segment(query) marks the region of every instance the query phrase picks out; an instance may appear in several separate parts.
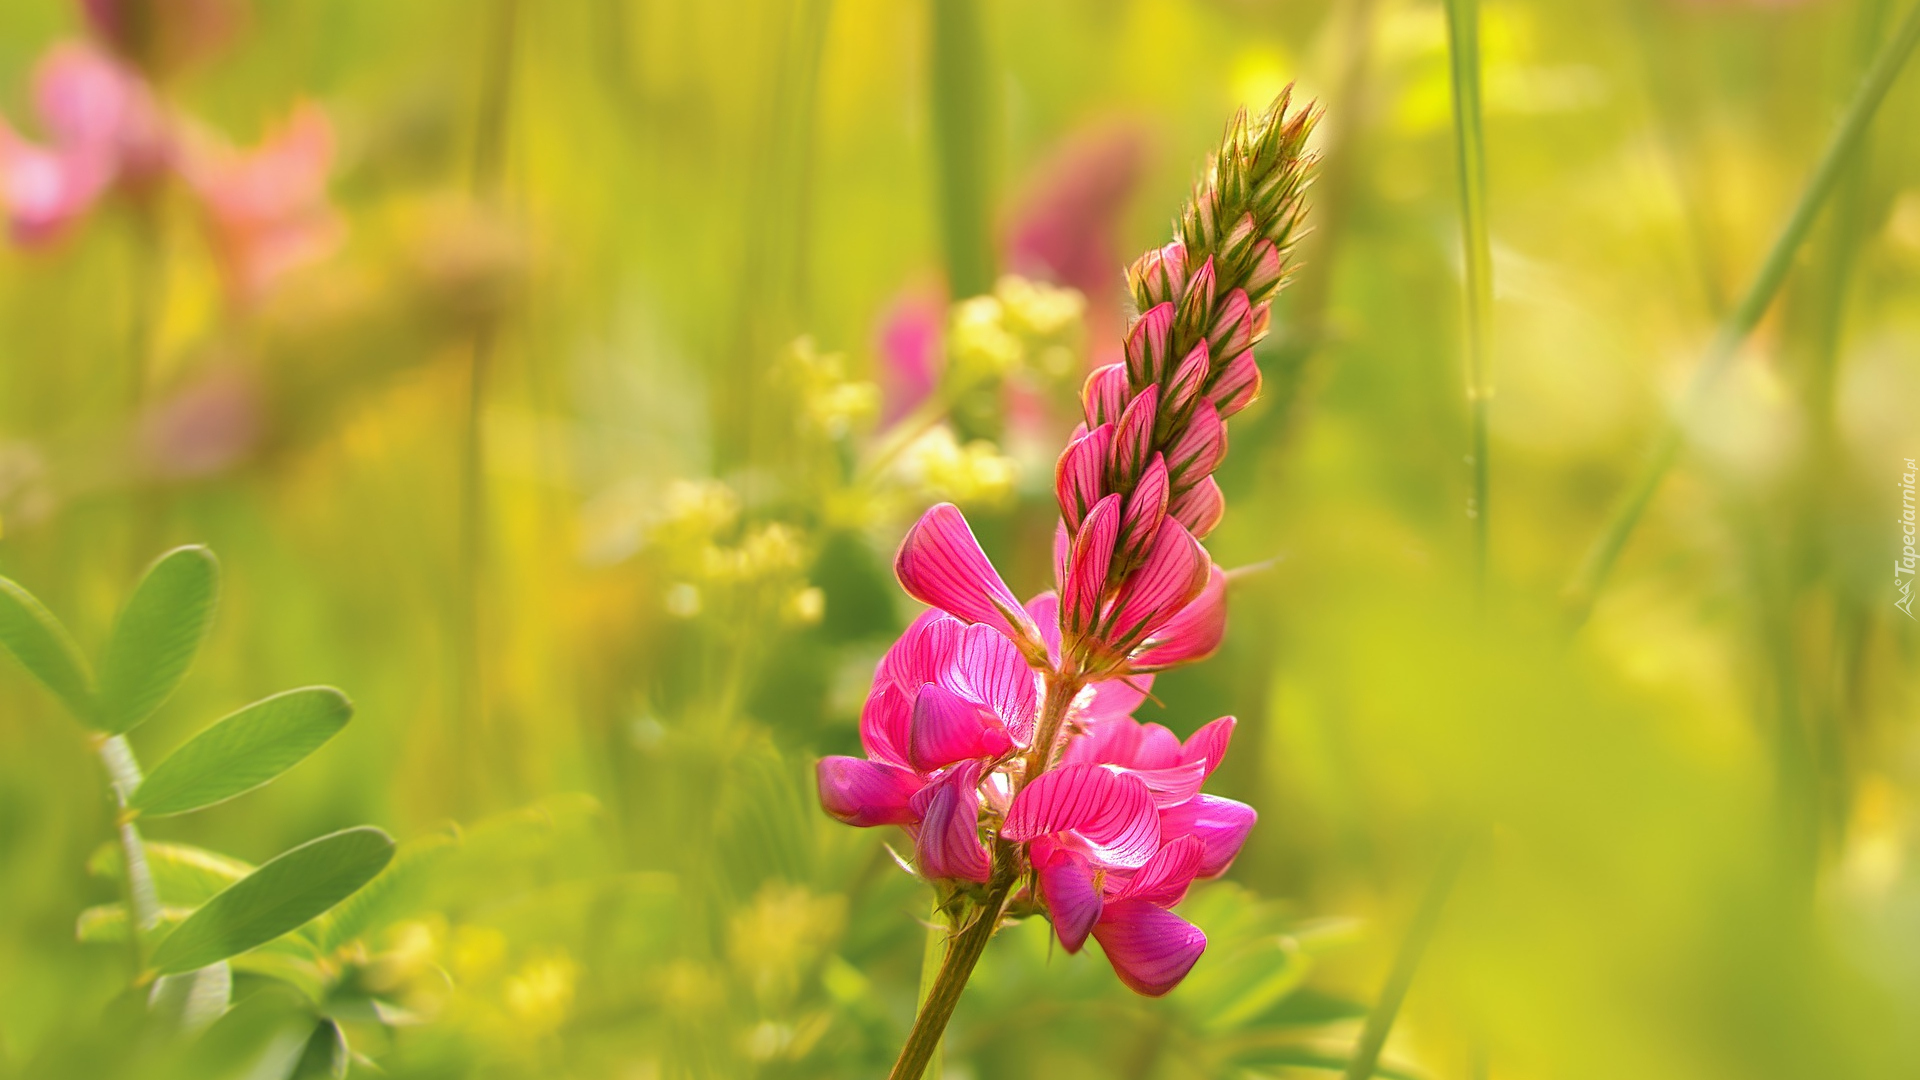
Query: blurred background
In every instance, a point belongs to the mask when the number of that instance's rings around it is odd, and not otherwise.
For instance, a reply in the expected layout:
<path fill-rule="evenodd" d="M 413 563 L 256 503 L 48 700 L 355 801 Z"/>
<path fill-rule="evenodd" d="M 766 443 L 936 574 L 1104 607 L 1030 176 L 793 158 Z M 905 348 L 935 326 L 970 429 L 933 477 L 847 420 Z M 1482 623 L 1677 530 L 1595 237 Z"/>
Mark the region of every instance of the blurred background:
<path fill-rule="evenodd" d="M 1192 978 L 1161 1002 L 1134 998 L 1095 955 L 1064 956 L 1035 919 L 995 940 L 948 1034 L 948 1078 L 1335 1076 L 1452 833 L 1477 837 L 1387 1050 L 1382 1075 L 1441 1078 L 1887 1077 L 1920 1075 L 1920 629 L 1897 607 L 1902 501 L 1920 438 L 1920 77 L 1899 82 L 1765 320 L 1685 428 L 1686 447 L 1583 627 L 1571 630 L 1562 591 L 1784 219 L 1873 54 L 1906 11 L 1896 0 L 1489 0 L 1481 18 L 1495 297 L 1490 583 L 1476 600 L 1470 546 L 1459 209 L 1445 20 L 1439 0 L 731 0 L 408 0 L 17 0 L 0 7 L 0 182 L 13 230 L 0 255 L 0 572 L 35 591 L 95 650 L 143 564 L 172 544 L 208 543 L 226 569 L 216 629 L 183 691 L 132 740 L 150 762 L 229 709 L 291 685 L 337 684 L 359 708 L 346 732 L 278 785 L 243 802 L 147 831 L 256 862 L 323 831 L 374 821 L 402 840 L 401 870 L 355 938 L 325 956 L 237 963 L 237 997 L 283 995 L 346 1031 L 356 1077 L 878 1077 L 911 1021 L 928 897 L 887 855 L 899 838 L 831 823 L 812 796 L 812 760 L 857 747 L 856 715 L 877 657 L 913 612 L 889 572 L 903 528 L 932 501 L 960 501 L 1019 594 L 1047 586 L 1053 472 L 1083 371 L 1118 354 L 1124 262 L 1169 236 L 1171 219 L 1233 110 L 1264 105 L 1287 84 L 1324 106 L 1310 236 L 1262 351 L 1266 398 L 1235 421 L 1214 558 L 1237 574 L 1228 644 L 1214 660 L 1164 676 L 1141 716 L 1185 732 L 1233 712 L 1239 744 L 1212 786 L 1263 814 L 1238 865 L 1182 908 L 1212 939 Z M 0 1076 L 158 1075 L 111 1024 L 128 977 L 126 949 L 77 939 L 78 914 L 117 895 L 89 861 L 111 835 L 112 805 L 83 733 L 12 663 L 0 673 Z M 119 117 L 117 165 L 71 155 L 103 108 Z"/>

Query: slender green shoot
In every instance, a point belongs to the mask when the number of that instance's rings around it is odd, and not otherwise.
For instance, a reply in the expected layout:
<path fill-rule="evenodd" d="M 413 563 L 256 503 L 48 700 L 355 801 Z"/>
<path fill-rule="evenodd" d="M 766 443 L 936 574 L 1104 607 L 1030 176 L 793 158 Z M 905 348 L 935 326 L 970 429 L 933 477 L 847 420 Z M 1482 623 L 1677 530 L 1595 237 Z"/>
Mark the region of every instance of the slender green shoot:
<path fill-rule="evenodd" d="M 1469 405 L 1471 492 L 1467 510 L 1472 529 L 1476 591 L 1484 595 L 1489 560 L 1490 476 L 1488 428 L 1492 389 L 1490 350 L 1492 314 L 1492 266 L 1487 217 L 1487 173 L 1482 98 L 1478 0 L 1446 0 L 1465 275 L 1465 372 L 1467 401 Z"/>
<path fill-rule="evenodd" d="M 1914 4 L 1879 53 L 1839 123 L 1825 151 L 1752 282 L 1717 331 L 1679 403 L 1676 415 L 1663 426 L 1636 478 L 1617 505 L 1565 591 L 1573 627 L 1583 625 L 1616 560 L 1683 447 L 1683 420 L 1695 414 L 1712 388 L 1771 305 L 1821 211 L 1837 189 L 1872 120 L 1920 39 L 1920 3 Z"/>
<path fill-rule="evenodd" d="M 991 290 L 993 274 L 989 237 L 988 123 L 994 98 L 990 84 L 979 0 L 932 0 L 931 99 L 936 150 L 940 220 L 950 295 L 958 298 L 983 294 Z"/>
<path fill-rule="evenodd" d="M 1424 953 L 1435 933 L 1443 910 L 1472 845 L 1473 832 L 1463 830 L 1447 846 L 1395 957 L 1386 982 L 1366 1020 L 1360 1040 L 1344 1074 L 1345 1080 L 1367 1080 L 1375 1074 L 1381 1054 Z"/>

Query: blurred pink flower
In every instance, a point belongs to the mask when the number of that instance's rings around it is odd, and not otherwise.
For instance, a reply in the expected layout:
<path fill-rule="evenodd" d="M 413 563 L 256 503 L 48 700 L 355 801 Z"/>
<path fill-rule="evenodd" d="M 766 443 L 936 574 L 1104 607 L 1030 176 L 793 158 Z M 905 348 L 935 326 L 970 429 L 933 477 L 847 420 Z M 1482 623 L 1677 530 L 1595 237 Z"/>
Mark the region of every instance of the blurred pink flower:
<path fill-rule="evenodd" d="M 191 141 L 180 171 L 198 199 L 231 293 L 243 301 L 256 300 L 284 275 L 330 254 L 343 240 L 344 224 L 328 200 L 327 186 L 334 150 L 332 127 L 324 111 L 313 103 L 301 103 L 279 129 L 269 133 L 253 151 L 238 151 L 209 136 Z"/>
<path fill-rule="evenodd" d="M 946 305 L 944 298 L 935 290 L 911 287 L 898 293 L 882 316 L 876 335 L 884 402 L 882 424 L 891 424 L 909 413 L 930 395 L 938 383 Z"/>
<path fill-rule="evenodd" d="M 45 147 L 29 142 L 0 119 L 0 192 L 16 242 L 39 247 L 55 240 L 116 184 L 139 191 L 161 177 L 172 156 L 172 145 L 164 119 L 144 81 L 118 61 L 88 44 L 67 43 L 55 46 L 35 69 L 34 108 L 49 142 Z"/>
<path fill-rule="evenodd" d="M 1117 240 L 1121 219 L 1143 173 L 1148 143 L 1144 129 L 1129 121 L 1112 121 L 1073 133 L 1039 166 L 1008 219 L 1003 247 L 1005 267 L 1012 272 L 1076 288 L 1087 297 L 1089 340 L 1106 344 L 1118 338 L 1124 282 L 1117 268 L 1124 264 Z"/>

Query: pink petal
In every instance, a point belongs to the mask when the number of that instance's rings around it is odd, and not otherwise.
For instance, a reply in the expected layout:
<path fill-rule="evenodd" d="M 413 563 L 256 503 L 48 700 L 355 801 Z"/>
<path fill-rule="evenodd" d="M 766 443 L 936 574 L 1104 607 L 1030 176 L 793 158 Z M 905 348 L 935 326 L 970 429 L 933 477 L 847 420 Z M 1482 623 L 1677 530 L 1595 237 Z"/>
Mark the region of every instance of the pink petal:
<path fill-rule="evenodd" d="M 1246 351 L 1239 354 L 1225 364 L 1206 393 L 1207 397 L 1215 406 L 1222 420 L 1235 415 L 1258 397 L 1262 383 L 1262 375 L 1252 352 Z"/>
<path fill-rule="evenodd" d="M 1203 340 L 1196 344 L 1180 364 L 1168 386 L 1168 394 L 1164 409 L 1169 414 L 1176 417 L 1185 413 L 1200 395 L 1211 372 L 1208 344 Z"/>
<path fill-rule="evenodd" d="M 1215 300 L 1216 274 L 1213 257 L 1209 256 L 1201 268 L 1192 275 L 1179 305 L 1177 324 L 1185 328 L 1204 328 L 1209 325 Z"/>
<path fill-rule="evenodd" d="M 1130 564 L 1139 560 L 1158 531 L 1167 514 L 1170 488 L 1169 475 L 1162 455 L 1154 453 L 1126 503 L 1126 512 L 1122 520 L 1115 546 L 1122 561 Z"/>
<path fill-rule="evenodd" d="M 861 742 L 869 758 L 898 766 L 907 766 L 913 706 L 909 692 L 890 682 L 876 682 L 863 707 L 860 722 Z"/>
<path fill-rule="evenodd" d="M 1043 839 L 1034 843 L 1034 863 L 1050 918 L 1060 940 L 1068 953 L 1078 953 L 1100 915 L 1104 906 L 1100 890 L 1095 884 L 1092 866 L 1083 854 L 1049 843 Z"/>
<path fill-rule="evenodd" d="M 1213 476 L 1206 476 L 1173 499 L 1169 505 L 1169 512 L 1197 538 L 1204 538 L 1216 528 L 1225 513 L 1224 496 Z"/>
<path fill-rule="evenodd" d="M 1143 309 L 1177 298 L 1186 288 L 1186 252 L 1183 245 L 1176 241 L 1141 256 L 1129 270 L 1130 284 Z"/>
<path fill-rule="evenodd" d="M 844 756 L 831 756 L 820 759 L 816 768 L 819 797 L 823 808 L 829 815 L 846 824 L 863 827 L 912 823 L 918 818 L 909 805 L 924 784 L 921 778 L 909 770 L 885 763 Z"/>
<path fill-rule="evenodd" d="M 941 684 L 929 683 L 920 689 L 914 701 L 909 738 L 909 761 L 916 770 L 927 773 L 962 760 L 992 760 L 1012 749 L 1015 743 L 1000 721 L 983 705 L 963 697 Z"/>
<path fill-rule="evenodd" d="M 1160 392 L 1158 386 L 1148 386 L 1130 402 L 1115 430 L 1109 480 L 1124 489 L 1145 469 L 1152 445 Z"/>
<path fill-rule="evenodd" d="M 929 879 L 956 879 L 984 882 L 991 877 L 991 863 L 986 849 L 979 836 L 978 819 L 980 806 L 979 783 L 982 765 L 977 761 L 965 761 L 947 771 L 913 797 L 910 808 L 921 818 L 916 838 L 916 856 L 919 872 Z"/>
<path fill-rule="evenodd" d="M 1077 631 L 1083 631 L 1094 623 L 1105 588 L 1121 523 L 1121 495 L 1113 494 L 1102 499 L 1094 508 L 1073 542 L 1062 594 L 1065 625 Z"/>
<path fill-rule="evenodd" d="M 1018 648 L 993 628 L 977 625 L 965 628 L 950 684 L 964 695 L 987 706 L 1017 742 L 1023 745 L 1031 740 L 1038 703 L 1038 690 L 1036 674 Z"/>
<path fill-rule="evenodd" d="M 1122 982 L 1137 993 L 1147 996 L 1161 996 L 1175 987 L 1187 975 L 1204 951 L 1207 942 L 1203 932 L 1172 913 L 1143 900 L 1122 900 L 1108 905 L 1092 932 Z"/>
<path fill-rule="evenodd" d="M 1053 565 L 1056 588 L 1063 588 L 1067 579 L 1072 551 L 1072 537 L 1063 521 L 1056 522 L 1053 550 Z"/>
<path fill-rule="evenodd" d="M 1142 314 L 1128 333 L 1125 344 L 1125 363 L 1131 387 L 1145 387 L 1159 383 L 1166 370 L 1175 314 L 1174 304 L 1168 302 L 1159 304 Z"/>
<path fill-rule="evenodd" d="M 1120 590 L 1119 609 L 1110 621 L 1113 642 L 1126 649 L 1155 632 L 1203 591 L 1209 580 L 1210 562 L 1206 553 L 1177 520 L 1166 518 L 1143 565 L 1128 578 Z"/>
<path fill-rule="evenodd" d="M 1255 246 L 1252 261 L 1253 267 L 1246 280 L 1246 291 L 1253 297 L 1265 297 L 1282 279 L 1284 264 L 1276 245 L 1270 240 L 1263 239 Z"/>
<path fill-rule="evenodd" d="M 1047 648 L 1050 663 L 1058 665 L 1060 656 L 1060 646 L 1059 607 L 1057 594 L 1050 590 L 1036 595 L 1026 603 L 1025 608 L 1029 616 L 1037 625 L 1044 644 Z M 1058 529 L 1056 535 L 1064 535 L 1064 527 Z"/>
<path fill-rule="evenodd" d="M 1019 644 L 1038 650 L 1037 629 L 987 558 L 961 512 L 953 504 L 942 503 L 930 509 L 907 534 L 896 558 L 896 574 L 904 589 L 916 599 L 943 610 L 964 622 L 991 625 Z"/>
<path fill-rule="evenodd" d="M 1125 365 L 1120 362 L 1100 367 L 1090 374 L 1083 387 L 1082 395 L 1087 427 L 1092 428 L 1117 422 L 1132 394 Z"/>
<path fill-rule="evenodd" d="M 1104 679 L 1092 685 L 1091 692 L 1077 710 L 1077 716 L 1083 723 L 1092 724 L 1119 718 L 1130 718 L 1132 713 L 1147 697 L 1153 681 L 1151 674 Z"/>
<path fill-rule="evenodd" d="M 1225 426 L 1211 402 L 1201 402 L 1191 413 L 1184 428 L 1167 454 L 1169 470 L 1176 484 L 1184 488 L 1213 472 L 1227 452 L 1227 434 Z"/>
<path fill-rule="evenodd" d="M 1204 763 L 1206 776 L 1210 776 L 1226 755 L 1237 720 L 1231 716 L 1223 716 L 1203 726 L 1183 743 L 1180 754 L 1181 764 Z"/>
<path fill-rule="evenodd" d="M 1005 838 L 1021 842 L 1047 835 L 1072 831 L 1085 841 L 1095 859 L 1118 866 L 1136 867 L 1145 863 L 1160 847 L 1159 825 L 1150 790 L 1140 778 L 1099 765 L 1066 764 L 1040 775 L 1015 794 L 1001 832 Z"/>
<path fill-rule="evenodd" d="M 1190 800 L 1199 792 L 1208 774 L 1207 762 L 1203 760 L 1194 760 L 1162 768 L 1128 770 L 1147 784 L 1157 807 L 1168 807 Z"/>
<path fill-rule="evenodd" d="M 1189 835 L 1175 838 L 1162 846 L 1161 850 L 1123 885 L 1116 895 L 1116 899 L 1135 899 L 1170 908 L 1182 900 L 1203 863 L 1204 846 L 1198 838 Z"/>
<path fill-rule="evenodd" d="M 922 612 L 883 656 L 876 677 L 877 681 L 890 682 L 911 695 L 921 684 L 937 681 L 951 669 L 966 624 L 935 608 Z"/>
<path fill-rule="evenodd" d="M 1255 325 L 1252 307 L 1245 292 L 1235 288 L 1221 303 L 1208 332 L 1208 340 L 1213 354 L 1223 357 L 1235 357 L 1252 347 L 1255 337 Z"/>
<path fill-rule="evenodd" d="M 1257 813 L 1252 807 L 1234 800 L 1202 794 L 1184 803 L 1162 809 L 1160 813 L 1162 834 L 1168 839 L 1189 835 L 1197 837 L 1204 844 L 1205 856 L 1198 874 L 1202 877 L 1214 877 L 1224 872 L 1232 863 L 1257 819 Z"/>
<path fill-rule="evenodd" d="M 24 246 L 40 246 L 55 240 L 74 221 L 83 216 L 101 194 L 103 185 L 93 172 L 68 154 L 57 153 L 18 139 L 0 124 L 0 202 L 7 210 L 12 237 Z"/>
<path fill-rule="evenodd" d="M 1205 658 L 1216 650 L 1224 636 L 1227 611 L 1227 577 L 1217 566 L 1209 566 L 1207 585 L 1201 593 L 1151 634 L 1144 647 L 1134 654 L 1129 667 L 1135 671 L 1157 671 Z"/>
<path fill-rule="evenodd" d="M 1079 763 L 1115 765 L 1131 770 L 1155 770 L 1179 766 L 1181 745 L 1177 737 L 1162 725 L 1142 722 L 1128 716 L 1119 717 L 1090 725 L 1085 733 L 1072 741 L 1063 755 L 1063 761 Z"/>
<path fill-rule="evenodd" d="M 1112 449 L 1114 430 L 1113 425 L 1104 423 L 1069 444 L 1058 460 L 1056 467 L 1056 492 L 1062 515 L 1070 531 L 1077 532 L 1092 507 L 1106 494 L 1105 478 Z"/>

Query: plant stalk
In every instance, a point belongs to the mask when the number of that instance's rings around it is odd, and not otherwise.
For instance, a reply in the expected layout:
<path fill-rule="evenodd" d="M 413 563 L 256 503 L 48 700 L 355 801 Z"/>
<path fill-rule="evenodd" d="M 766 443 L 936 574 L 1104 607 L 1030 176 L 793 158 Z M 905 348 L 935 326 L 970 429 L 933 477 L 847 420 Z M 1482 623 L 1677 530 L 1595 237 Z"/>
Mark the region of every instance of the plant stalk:
<path fill-rule="evenodd" d="M 944 962 L 927 993 L 888 1080 L 920 1080 L 937 1053 L 947 1025 L 971 975 L 999 923 L 1000 915 L 1019 875 L 1014 846 L 1003 841 L 996 844 L 993 873 L 985 901 L 974 910 L 974 918 L 949 944 Z"/>
<path fill-rule="evenodd" d="M 1490 475 L 1488 426 L 1492 394 L 1490 348 L 1492 313 L 1492 269 L 1487 211 L 1487 174 L 1481 86 L 1478 0 L 1445 0 L 1448 22 L 1465 278 L 1465 361 L 1466 395 L 1469 408 L 1471 492 L 1466 513 L 1472 526 L 1475 585 L 1483 600 L 1489 561 Z"/>
<path fill-rule="evenodd" d="M 1682 421 L 1694 414 L 1771 305 L 1813 225 L 1842 179 L 1870 124 L 1920 38 L 1920 2 L 1913 5 L 1872 64 L 1805 187 L 1746 292 L 1719 327 L 1673 416 L 1661 429 L 1638 476 L 1616 506 L 1566 590 L 1572 625 L 1577 629 L 1589 616 L 1596 598 L 1627 541 L 1678 455 L 1683 443 Z"/>
<path fill-rule="evenodd" d="M 1472 833 L 1463 831 L 1449 843 L 1395 957 L 1388 978 L 1365 1023 L 1360 1040 L 1344 1074 L 1345 1080 L 1367 1080 L 1374 1075 L 1382 1051 L 1425 951 L 1436 931 L 1441 914 L 1471 847 Z"/>
<path fill-rule="evenodd" d="M 940 898 L 936 896 L 929 919 L 923 953 L 920 985 L 916 1002 L 916 1014 L 924 1009 L 938 980 L 949 941 L 953 938 L 954 929 L 950 916 L 943 907 Z M 944 1071 L 942 1042 L 936 1041 L 924 1072 L 926 1080 L 941 1080 Z"/>
<path fill-rule="evenodd" d="M 116 826 L 123 862 L 123 894 L 128 914 L 129 936 L 136 976 L 145 969 L 145 936 L 158 926 L 160 913 L 159 899 L 138 829 L 127 815 L 127 807 L 134 792 L 142 782 L 142 772 L 124 736 L 116 735 L 99 741 L 97 751 L 110 782 L 120 814 Z"/>

